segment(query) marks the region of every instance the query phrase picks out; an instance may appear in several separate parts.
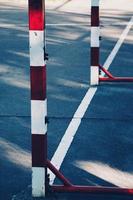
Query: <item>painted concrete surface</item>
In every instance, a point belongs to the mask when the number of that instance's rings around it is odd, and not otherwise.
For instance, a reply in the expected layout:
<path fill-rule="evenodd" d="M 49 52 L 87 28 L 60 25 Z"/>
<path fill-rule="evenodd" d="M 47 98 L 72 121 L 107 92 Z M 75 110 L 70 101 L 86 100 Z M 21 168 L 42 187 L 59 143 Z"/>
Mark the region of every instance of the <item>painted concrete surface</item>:
<path fill-rule="evenodd" d="M 1 38 L 0 43 L 1 48 L 0 53 L 1 60 L 0 65 L 0 72 L 1 76 L 0 83 L 0 159 L 1 166 L 0 177 L 0 199 L 3 200 L 31 200 L 31 158 L 30 154 L 31 148 L 30 123 L 30 108 L 29 69 L 28 30 L 28 26 L 27 1 L 13 2 L 0 0 L 1 15 L 0 20 L 1 30 L 0 34 Z M 133 161 L 132 152 L 133 148 L 132 131 L 132 122 L 133 118 L 132 113 L 132 88 L 133 84 L 101 84 L 98 89 L 82 121 L 71 147 L 68 152 L 61 168 L 63 172 L 72 182 L 80 184 L 118 186 L 132 185 L 132 165 Z M 56 2 L 52 7 L 47 2 L 47 16 L 46 20 L 47 24 L 47 50 L 49 54 L 49 60 L 47 64 L 48 98 L 48 114 L 50 121 L 48 128 L 48 157 L 51 159 L 55 151 L 77 108 L 89 87 L 89 55 L 90 31 L 89 22 L 90 22 L 88 1 L 83 0 L 85 4 L 77 3 L 73 0 L 63 5 Z M 122 8 L 115 7 L 114 0 L 108 6 L 106 2 L 102 5 L 101 16 L 101 30 L 103 38 L 101 42 L 101 64 L 103 64 L 132 15 L 131 1 L 121 1 Z M 117 56 L 110 67 L 111 72 L 117 75 L 123 75 L 130 76 L 133 74 L 132 63 L 132 28 Z M 95 200 L 99 199 L 120 200 L 125 200 L 132 199 L 132 197 L 114 196 L 102 195 L 98 196 L 94 195 L 68 194 L 54 194 L 47 199 L 82 199 Z M 51 23 L 69 24 L 64 26 L 50 26 Z M 78 24 L 76 26 L 70 24 Z M 58 6 L 60 8 L 54 9 Z"/>

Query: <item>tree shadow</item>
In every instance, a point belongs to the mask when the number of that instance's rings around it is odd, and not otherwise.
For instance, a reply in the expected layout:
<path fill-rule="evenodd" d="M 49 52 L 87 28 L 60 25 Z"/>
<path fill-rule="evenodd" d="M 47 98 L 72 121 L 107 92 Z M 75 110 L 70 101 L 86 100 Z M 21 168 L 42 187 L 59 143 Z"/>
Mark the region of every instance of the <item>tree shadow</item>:
<path fill-rule="evenodd" d="M 28 30 L 28 17 L 26 9 L 20 9 L 11 5 L 1 4 L 1 10 L 0 14 L 1 28 L 0 36 L 1 36 L 0 46 L 2 47 L 0 50 L 1 59 L 0 70 L 0 116 L 0 133 L 1 141 L 5 145 L 3 149 L 1 145 L 0 153 L 6 157 L 1 158 L 2 165 L 0 186 L 1 185 L 0 197 L 3 199 L 9 199 L 12 195 L 27 186 L 30 182 L 30 173 L 29 168 L 26 168 L 15 163 L 7 156 L 11 149 L 16 152 L 21 153 L 21 156 L 28 155 L 31 149 L 30 130 L 30 97 L 29 76 L 30 72 L 29 67 L 29 53 Z M 77 27 L 67 26 L 47 27 L 47 48 L 50 58 L 47 64 L 48 102 L 48 115 L 51 117 L 59 117 L 57 124 L 57 120 L 51 119 L 52 122 L 49 126 L 49 145 L 48 149 L 50 149 L 49 157 L 51 157 L 54 152 L 72 117 L 80 102 L 84 96 L 89 86 L 89 46 L 90 38 L 89 15 L 73 14 L 75 13 L 55 12 L 47 11 L 47 20 L 49 24 L 58 22 L 77 23 Z M 120 21 L 129 19 L 132 13 L 127 13 L 123 12 L 124 19 L 121 15 L 115 16 L 105 16 L 102 18 L 103 22 L 112 24 Z M 107 44 L 103 47 L 102 54 L 109 53 L 117 38 L 108 37 Z M 122 63 L 124 59 L 126 63 L 131 61 L 129 59 L 122 57 Z M 21 180 L 17 186 L 15 184 L 16 179 Z M 115 25 L 114 27 L 121 30 L 121 27 Z M 126 53 L 127 49 L 123 49 L 123 54 Z M 29 155 L 24 161 L 26 164 L 26 159 L 30 159 Z M 7 188 L 11 188 L 7 195 Z M 11 178 L 5 180 L 5 177 L 13 177 Z M 105 56 L 101 62 L 104 62 Z M 56 129 L 57 134 L 54 133 Z"/>

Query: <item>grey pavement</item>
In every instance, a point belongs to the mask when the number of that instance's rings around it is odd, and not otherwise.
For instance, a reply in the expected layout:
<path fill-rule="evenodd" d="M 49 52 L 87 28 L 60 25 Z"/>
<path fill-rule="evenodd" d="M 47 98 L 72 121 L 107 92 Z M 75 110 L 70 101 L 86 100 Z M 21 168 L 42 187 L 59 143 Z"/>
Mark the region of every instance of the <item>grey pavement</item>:
<path fill-rule="evenodd" d="M 15 0 L 14 3 L 9 0 L 4 1 L 0 0 L 0 23 L 1 27 L 0 54 L 0 128 L 0 198 L 2 200 L 31 200 L 31 164 L 30 107 L 29 68 L 28 23 L 27 2 L 21 0 L 20 4 Z M 116 184 L 122 186 L 122 184 L 132 184 L 133 160 L 132 152 L 133 152 L 132 126 L 133 116 L 132 111 L 133 105 L 132 100 L 133 96 L 132 91 L 133 84 L 103 84 L 102 82 L 86 113 L 79 129 L 64 161 L 61 170 L 73 183 L 81 184 L 113 186 Z M 48 115 L 50 119 L 48 127 L 48 157 L 51 158 L 55 151 L 73 115 L 89 87 L 90 37 L 90 15 L 88 1 L 84 0 L 84 4 L 81 0 L 63 1 L 56 1 L 54 4 L 52 0 L 46 3 L 47 8 L 46 19 L 47 24 L 61 23 L 76 24 L 78 26 L 53 26 L 47 25 L 46 39 L 49 56 L 49 60 L 47 64 Z M 113 0 L 109 5 L 104 0 L 105 4 L 101 3 L 102 8 L 101 13 L 101 30 L 103 38 L 101 42 L 101 64 L 103 64 L 118 39 L 126 24 L 132 15 L 132 1 L 120 0 L 121 7 L 115 6 L 116 1 Z M 114 60 L 110 68 L 112 73 L 118 75 L 129 76 L 133 75 L 133 64 L 132 57 L 133 47 L 132 28 L 117 56 Z M 124 200 L 133 199 L 133 197 L 125 196 L 103 195 L 69 194 L 53 194 L 45 199 L 71 200 L 75 199 L 102 200 L 106 199 L 113 200 Z M 109 172 L 106 174 L 102 173 L 105 171 Z"/>

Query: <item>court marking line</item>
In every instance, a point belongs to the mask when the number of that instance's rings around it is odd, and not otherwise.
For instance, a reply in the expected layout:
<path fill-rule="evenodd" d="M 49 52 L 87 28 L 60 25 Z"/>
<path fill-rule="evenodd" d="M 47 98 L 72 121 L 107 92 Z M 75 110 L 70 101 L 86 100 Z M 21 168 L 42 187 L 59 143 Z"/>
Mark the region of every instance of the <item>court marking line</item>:
<path fill-rule="evenodd" d="M 114 47 L 112 51 L 105 62 L 103 66 L 104 68 L 108 70 L 110 65 L 111 65 L 111 64 L 120 48 L 123 43 L 125 39 L 128 34 L 128 33 L 133 25 L 133 16 L 132 16 L 126 27 L 122 33 L 119 39 Z M 101 76 L 103 76 L 106 74 L 103 72 L 101 72 Z"/>
<path fill-rule="evenodd" d="M 58 26 L 56 27 L 61 26 L 89 26 L 87 27 L 91 28 L 89 20 L 87 24 L 87 22 L 82 22 L 78 23 L 80 22 L 74 23 L 46 23 L 46 26 L 50 27 L 51 25 L 51 27 L 54 26 L 52 27 Z M 112 26 L 122 25 L 126 25 L 128 23 L 125 21 L 121 22 L 109 23 L 111 24 L 105 23 L 101 24 L 101 28 L 103 25 L 103 27 Z M 131 20 L 132 22 L 132 19 Z M 130 24 L 130 21 L 129 22 Z M 3 25 L 4 27 L 4 24 Z"/>
<path fill-rule="evenodd" d="M 68 127 L 65 132 L 65 133 L 60 142 L 51 160 L 51 163 L 59 170 L 72 142 L 77 131 L 80 125 L 82 119 L 94 96 L 98 88 L 99 87 L 92 87 L 88 89 L 88 90 L 80 104 L 75 113 Z M 132 16 L 126 27 L 120 36 L 119 40 L 118 40 L 113 49 L 107 58 L 103 66 L 107 69 L 108 69 L 116 55 L 120 48 L 133 24 L 133 16 Z M 50 176 L 50 184 L 53 184 L 56 177 L 48 168 L 48 173 Z M 76 116 L 76 120 L 75 118 Z"/>
<path fill-rule="evenodd" d="M 86 23 L 78 23 L 77 24 L 75 23 L 76 24 L 72 23 L 68 24 L 70 23 L 65 24 L 61 23 L 63 24 L 58 24 L 54 23 L 56 24 L 46 24 L 46 26 L 58 26 L 56 27 L 61 26 L 89 26 L 90 29 L 89 22 L 88 24 Z"/>

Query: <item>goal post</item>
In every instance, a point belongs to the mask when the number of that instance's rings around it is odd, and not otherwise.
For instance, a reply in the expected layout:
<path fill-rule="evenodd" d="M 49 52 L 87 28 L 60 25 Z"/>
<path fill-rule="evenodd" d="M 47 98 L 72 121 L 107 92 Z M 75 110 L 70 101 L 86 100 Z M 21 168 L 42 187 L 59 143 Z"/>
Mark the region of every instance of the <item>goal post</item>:
<path fill-rule="evenodd" d="M 99 19 L 99 0 L 91 0 L 91 37 L 90 42 L 91 50 L 90 48 L 91 53 L 90 64 L 90 85 L 98 85 L 99 83 L 99 55 L 100 51 L 99 53 L 100 44 L 99 40 L 100 36 Z"/>
<path fill-rule="evenodd" d="M 91 86 L 95 85 L 99 85 L 100 82 L 133 82 L 133 77 L 118 77 L 111 74 L 107 69 L 100 65 L 100 21 L 99 8 L 100 0 L 91 0 L 91 29 L 90 50 L 90 84 Z M 100 73 L 101 71 L 106 76 L 101 76 Z M 132 18 L 130 22 L 132 22 Z"/>
<path fill-rule="evenodd" d="M 47 124 L 46 119 L 47 115 L 47 111 L 46 88 L 46 64 L 45 51 L 44 53 L 45 47 L 45 0 L 29 0 L 29 34 L 30 56 L 30 66 L 31 88 L 31 122 L 32 144 L 32 197 L 44 197 L 45 195 L 46 180 L 47 172 L 46 164 L 47 154 Z"/>

